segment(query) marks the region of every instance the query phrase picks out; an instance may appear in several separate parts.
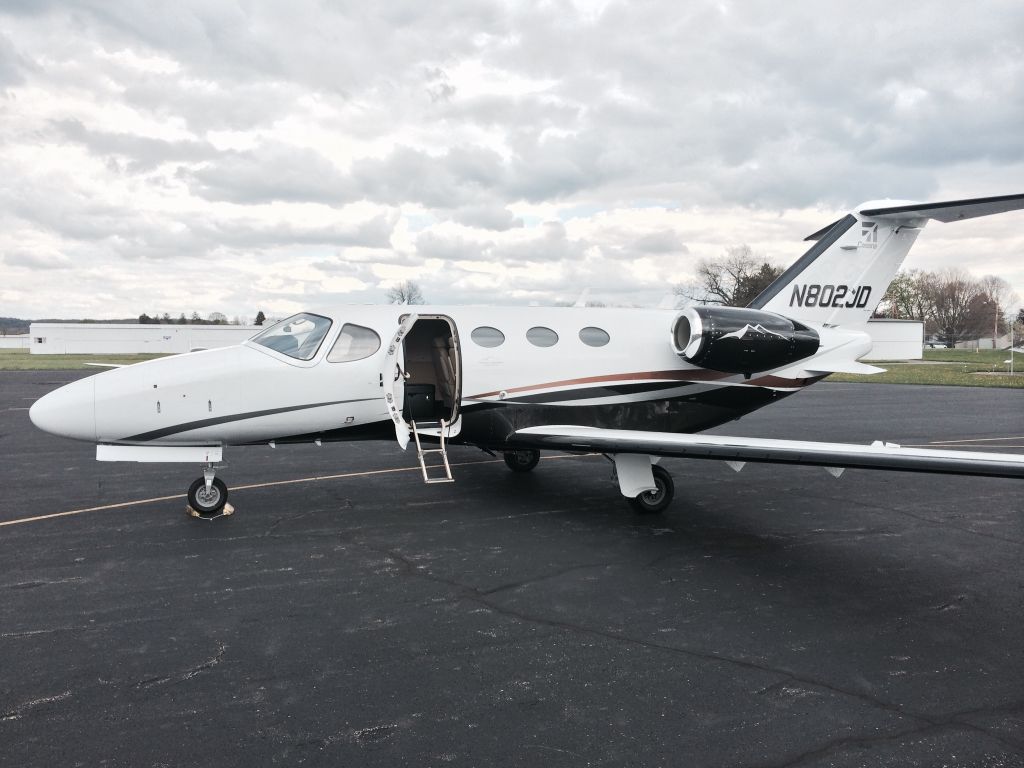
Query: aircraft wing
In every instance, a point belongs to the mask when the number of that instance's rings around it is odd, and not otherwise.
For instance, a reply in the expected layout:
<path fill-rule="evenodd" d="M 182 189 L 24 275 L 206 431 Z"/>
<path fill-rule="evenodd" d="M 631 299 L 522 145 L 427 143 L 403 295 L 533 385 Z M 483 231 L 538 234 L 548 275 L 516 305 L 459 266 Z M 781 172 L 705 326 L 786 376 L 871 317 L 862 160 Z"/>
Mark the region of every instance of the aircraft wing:
<path fill-rule="evenodd" d="M 515 431 L 512 441 L 539 448 L 607 453 L 629 453 L 684 458 L 724 460 L 734 467 L 749 462 L 809 465 L 843 469 L 848 468 L 892 470 L 1012 478 L 1024 478 L 1024 454 L 1011 454 L 901 447 L 891 443 L 876 442 L 870 445 L 834 443 L 621 430 L 567 425 L 531 427 Z"/>

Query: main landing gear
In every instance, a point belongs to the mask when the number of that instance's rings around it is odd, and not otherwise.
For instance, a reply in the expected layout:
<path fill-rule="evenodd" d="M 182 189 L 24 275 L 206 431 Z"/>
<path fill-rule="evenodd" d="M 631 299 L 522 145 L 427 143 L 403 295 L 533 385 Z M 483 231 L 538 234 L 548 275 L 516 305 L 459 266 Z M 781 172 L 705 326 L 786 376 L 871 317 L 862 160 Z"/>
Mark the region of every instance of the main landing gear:
<path fill-rule="evenodd" d="M 605 454 L 614 466 L 613 477 L 617 480 L 620 492 L 628 500 L 635 511 L 644 514 L 660 513 L 670 505 L 674 496 L 674 483 L 668 471 L 656 463 L 658 459 L 647 454 Z"/>
<path fill-rule="evenodd" d="M 538 450 L 527 449 L 521 450 L 505 451 L 503 455 L 504 460 L 509 469 L 518 473 L 526 473 L 531 471 L 538 465 L 540 458 L 540 453 Z"/>
<path fill-rule="evenodd" d="M 190 514 L 197 517 L 208 519 L 230 514 L 235 510 L 227 504 L 228 490 L 226 484 L 220 479 L 215 476 L 215 469 L 212 465 L 203 468 L 203 476 L 195 480 L 189 487 L 187 495 Z"/>
<path fill-rule="evenodd" d="M 654 514 L 663 512 L 672 502 L 674 495 L 674 483 L 669 472 L 659 465 L 654 465 L 651 467 L 656 489 L 640 493 L 636 497 L 629 499 L 631 505 L 639 514 Z"/>

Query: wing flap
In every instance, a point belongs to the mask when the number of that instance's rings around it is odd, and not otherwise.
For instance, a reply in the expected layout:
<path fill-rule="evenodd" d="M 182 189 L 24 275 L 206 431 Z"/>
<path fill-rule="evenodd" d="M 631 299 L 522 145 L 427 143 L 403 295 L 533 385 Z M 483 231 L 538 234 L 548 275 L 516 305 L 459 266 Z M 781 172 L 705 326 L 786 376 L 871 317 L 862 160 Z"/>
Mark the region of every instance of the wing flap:
<path fill-rule="evenodd" d="M 641 453 L 658 456 L 722 460 L 732 462 L 754 462 L 983 476 L 1024 479 L 1024 455 L 902 447 L 894 444 L 877 442 L 871 445 L 799 441 L 606 429 L 566 425 L 533 427 L 514 432 L 512 442 L 533 447 L 573 451 L 591 451 L 607 453 Z"/>

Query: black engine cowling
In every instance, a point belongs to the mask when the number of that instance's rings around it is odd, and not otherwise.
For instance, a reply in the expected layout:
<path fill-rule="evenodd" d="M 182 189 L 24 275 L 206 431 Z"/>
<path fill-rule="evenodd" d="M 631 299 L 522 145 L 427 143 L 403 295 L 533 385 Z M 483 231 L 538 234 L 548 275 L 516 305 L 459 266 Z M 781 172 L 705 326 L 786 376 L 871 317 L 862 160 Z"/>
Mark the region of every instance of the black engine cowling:
<path fill-rule="evenodd" d="M 813 355 L 819 349 L 819 336 L 814 330 L 783 316 L 758 310 L 734 307 L 701 306 L 687 308 L 675 320 L 672 331 L 675 351 L 688 363 L 721 372 L 750 374 L 777 368 Z"/>

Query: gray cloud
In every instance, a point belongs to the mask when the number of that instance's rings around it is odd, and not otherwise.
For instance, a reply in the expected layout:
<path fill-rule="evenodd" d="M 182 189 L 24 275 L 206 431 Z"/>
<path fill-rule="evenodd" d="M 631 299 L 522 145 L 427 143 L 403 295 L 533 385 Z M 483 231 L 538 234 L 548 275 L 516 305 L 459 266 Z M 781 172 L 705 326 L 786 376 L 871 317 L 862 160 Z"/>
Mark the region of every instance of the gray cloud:
<path fill-rule="evenodd" d="M 16 250 L 16 251 L 0 254 L 0 259 L 9 266 L 16 266 L 29 268 L 35 270 L 43 270 L 66 269 L 73 265 L 67 256 L 57 253 L 44 253 L 25 250 Z"/>
<path fill-rule="evenodd" d="M 214 157 L 218 152 L 209 142 L 184 140 L 180 141 L 170 141 L 127 133 L 116 133 L 88 129 L 78 119 L 54 120 L 52 125 L 59 137 L 65 140 L 82 144 L 97 155 L 126 157 L 129 161 L 128 170 L 132 172 L 148 171 L 165 162 L 197 162 Z"/>
<path fill-rule="evenodd" d="M 523 220 L 514 216 L 510 210 L 499 205 L 467 205 L 453 212 L 452 217 L 454 221 L 473 227 L 498 231 L 506 231 L 510 229 L 523 227 Z"/>
<path fill-rule="evenodd" d="M 19 85 L 24 82 L 23 68 L 29 63 L 18 53 L 10 39 L 5 34 L 0 34 L 0 89 L 13 85 Z"/>
<path fill-rule="evenodd" d="M 678 234 L 674 230 L 666 229 L 643 235 L 634 241 L 633 248 L 642 253 L 653 253 L 657 254 L 670 253 L 688 253 L 689 250 Z"/>
<path fill-rule="evenodd" d="M 216 160 L 197 169 L 183 168 L 179 172 L 196 195 L 211 200 L 223 200 L 243 204 L 279 201 L 316 202 L 339 204 L 353 198 L 351 184 L 329 160 L 315 150 L 276 143 L 265 143 L 255 150 L 242 152 L 236 151 L 221 153 Z"/>
<path fill-rule="evenodd" d="M 113 272 L 124 259 L 174 263 L 199 259 L 226 275 L 241 261 L 295 258 L 331 277 L 351 274 L 374 286 L 400 264 L 438 296 L 469 299 L 480 275 L 453 266 L 458 260 L 536 266 L 535 274 L 511 276 L 507 289 L 544 301 L 584 282 L 623 299 L 657 292 L 657 277 L 617 274 L 617 266 L 635 261 L 657 266 L 733 242 L 727 230 L 711 245 L 652 215 L 644 226 L 605 226 L 601 218 L 621 210 L 695 208 L 704 216 L 818 207 L 826 216 L 870 198 L 1015 193 L 1024 174 L 1024 6 L 1014 0 L 903 6 L 872 0 L 822 13 L 820 4 L 752 2 L 610 2 L 595 14 L 579 12 L 572 3 L 457 0 L 432 7 L 409 0 L 375 5 L 324 4 L 310 0 L 241 6 L 216 0 L 187 0 L 164 8 L 141 0 L 9 1 L 0 13 L 0 248 L 9 260 L 59 252 L 77 264 L 100 265 Z M 437 275 L 414 274 L 430 259 L 444 262 Z M 546 223 L 556 209 L 580 231 Z M 36 252 L 21 241 L 46 244 Z M 255 298 L 239 287 L 239 301 Z"/>

